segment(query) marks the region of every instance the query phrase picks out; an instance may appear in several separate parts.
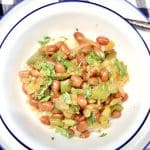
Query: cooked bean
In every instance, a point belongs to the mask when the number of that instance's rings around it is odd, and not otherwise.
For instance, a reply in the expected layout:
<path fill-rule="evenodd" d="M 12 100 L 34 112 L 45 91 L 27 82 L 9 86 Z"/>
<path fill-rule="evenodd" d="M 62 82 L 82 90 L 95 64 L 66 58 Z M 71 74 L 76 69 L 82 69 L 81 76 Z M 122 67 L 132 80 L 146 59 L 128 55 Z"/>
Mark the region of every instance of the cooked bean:
<path fill-rule="evenodd" d="M 97 43 L 99 43 L 101 45 L 107 45 L 109 43 L 109 39 L 108 38 L 103 36 L 100 36 L 96 38 Z"/>
<path fill-rule="evenodd" d="M 127 100 L 128 98 L 128 97 L 127 93 L 124 93 L 118 92 L 114 94 L 113 97 L 116 98 L 121 98 L 123 102 Z"/>
<path fill-rule="evenodd" d="M 49 64 L 51 64 L 55 65 L 57 63 L 55 61 L 50 58 L 49 58 L 45 61 Z"/>
<path fill-rule="evenodd" d="M 98 85 L 99 81 L 98 79 L 94 77 L 90 77 L 88 80 L 88 82 L 89 84 L 94 86 L 97 85 Z"/>
<path fill-rule="evenodd" d="M 101 68 L 100 75 L 101 79 L 103 82 L 108 81 L 109 77 L 109 73 L 107 69 L 103 68 L 102 70 Z"/>
<path fill-rule="evenodd" d="M 83 132 L 87 130 L 88 129 L 88 125 L 87 121 L 83 121 L 79 122 L 79 123 L 76 127 L 79 132 Z"/>
<path fill-rule="evenodd" d="M 19 77 L 22 78 L 29 77 L 30 71 L 31 70 L 24 70 L 19 72 Z"/>
<path fill-rule="evenodd" d="M 99 75 L 99 73 L 97 69 L 93 69 L 92 71 L 91 69 L 90 75 L 91 77 L 95 77 Z"/>
<path fill-rule="evenodd" d="M 81 44 L 85 42 L 86 40 L 85 36 L 80 32 L 75 32 L 74 35 L 75 40 L 76 39 L 79 44 Z"/>
<path fill-rule="evenodd" d="M 38 108 L 38 101 L 31 97 L 29 99 L 29 103 L 36 108 Z"/>
<path fill-rule="evenodd" d="M 112 97 L 117 98 L 121 98 L 122 96 L 123 95 L 119 92 L 116 93 L 112 95 L 114 96 Z"/>
<path fill-rule="evenodd" d="M 123 102 L 127 100 L 128 98 L 128 94 L 126 93 L 125 92 L 122 96 L 122 100 Z"/>
<path fill-rule="evenodd" d="M 68 131 L 69 135 L 73 136 L 75 133 L 73 129 L 68 129 Z"/>
<path fill-rule="evenodd" d="M 99 122 L 100 114 L 100 112 L 97 112 L 95 115 L 95 121 Z"/>
<path fill-rule="evenodd" d="M 121 112 L 119 111 L 114 111 L 114 113 L 113 111 L 111 115 L 112 117 L 113 118 L 117 118 L 121 117 Z"/>
<path fill-rule="evenodd" d="M 51 87 L 51 88 L 55 95 L 57 95 L 60 89 L 60 81 L 56 80 L 53 80 Z"/>
<path fill-rule="evenodd" d="M 90 136 L 90 132 L 87 130 L 83 132 L 82 132 L 80 136 L 82 138 L 88 138 Z"/>
<path fill-rule="evenodd" d="M 87 104 L 87 100 L 84 95 L 78 95 L 77 98 L 77 102 L 81 108 L 84 108 Z"/>
<path fill-rule="evenodd" d="M 70 51 L 71 52 L 67 45 L 64 43 L 62 44 L 60 50 L 61 48 L 61 52 L 62 50 L 67 56 L 70 55 Z"/>
<path fill-rule="evenodd" d="M 47 115 L 43 116 L 40 117 L 40 121 L 44 124 L 49 125 L 50 123 L 49 116 L 45 116 Z"/>
<path fill-rule="evenodd" d="M 40 111 L 50 111 L 51 112 L 53 110 L 54 106 L 52 102 L 46 102 L 40 103 L 39 101 L 38 106 Z"/>
<path fill-rule="evenodd" d="M 77 55 L 77 60 L 78 64 L 82 64 L 85 63 L 85 56 L 83 55 Z"/>
<path fill-rule="evenodd" d="M 57 92 L 56 94 L 58 95 L 54 95 L 51 97 L 51 101 L 54 102 L 55 100 L 59 98 L 59 94 Z"/>
<path fill-rule="evenodd" d="M 66 71 L 66 70 L 64 66 L 65 65 L 60 64 L 62 63 L 57 62 L 55 65 L 55 69 L 56 73 L 65 73 Z"/>
<path fill-rule="evenodd" d="M 74 75 L 72 75 L 70 79 L 71 81 L 72 86 L 76 87 L 80 87 L 83 81 L 83 80 L 80 76 Z"/>
<path fill-rule="evenodd" d="M 34 69 L 33 68 L 30 72 L 31 75 L 35 77 L 37 77 L 41 76 L 40 72 Z"/>
<path fill-rule="evenodd" d="M 47 46 L 47 51 L 50 52 L 56 52 L 58 49 L 59 48 L 55 45 L 51 45 Z"/>
<path fill-rule="evenodd" d="M 74 116 L 74 120 L 78 121 L 76 122 L 80 122 L 86 119 L 85 118 L 83 115 L 79 114 L 75 114 Z"/>

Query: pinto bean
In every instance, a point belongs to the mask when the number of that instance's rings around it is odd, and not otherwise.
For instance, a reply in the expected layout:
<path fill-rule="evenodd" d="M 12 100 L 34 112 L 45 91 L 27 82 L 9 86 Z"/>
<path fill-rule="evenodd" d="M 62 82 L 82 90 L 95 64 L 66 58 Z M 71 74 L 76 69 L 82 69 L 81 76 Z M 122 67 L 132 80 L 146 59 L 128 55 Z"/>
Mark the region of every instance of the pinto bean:
<path fill-rule="evenodd" d="M 49 116 L 45 115 L 46 116 L 42 116 L 41 115 L 40 120 L 43 124 L 49 125 L 50 123 Z"/>
<path fill-rule="evenodd" d="M 74 75 L 72 75 L 70 79 L 71 81 L 72 86 L 76 87 L 80 87 L 83 81 L 83 80 L 80 76 Z"/>
<path fill-rule="evenodd" d="M 99 43 L 101 45 L 107 45 L 109 43 L 109 39 L 106 37 L 102 36 L 98 36 L 96 39 L 97 43 Z"/>
<path fill-rule="evenodd" d="M 88 125 L 87 121 L 83 121 L 79 122 L 79 123 L 76 127 L 79 132 L 83 132 L 87 130 L 88 129 Z"/>
<path fill-rule="evenodd" d="M 33 68 L 30 72 L 31 75 L 35 77 L 37 77 L 41 76 L 40 72 L 34 69 Z"/>
<path fill-rule="evenodd" d="M 46 102 L 40 103 L 39 101 L 38 106 L 40 111 L 50 111 L 51 112 L 53 110 L 54 106 L 52 102 Z"/>
<path fill-rule="evenodd" d="M 80 136 L 82 138 L 88 138 L 90 136 L 90 132 L 87 130 L 83 132 L 82 132 Z"/>
<path fill-rule="evenodd" d="M 83 115 L 79 114 L 75 114 L 74 116 L 74 120 L 78 121 L 76 122 L 80 122 L 86 119 L 85 118 Z"/>
<path fill-rule="evenodd" d="M 97 85 L 98 85 L 99 80 L 98 79 L 94 77 L 90 77 L 88 80 L 88 82 L 89 84 L 94 86 Z"/>
<path fill-rule="evenodd" d="M 64 43 L 60 46 L 62 47 L 60 48 L 67 56 L 70 55 L 70 51 L 71 52 L 68 46 L 66 46 L 68 45 Z"/>
<path fill-rule="evenodd" d="M 56 80 L 53 80 L 51 87 L 51 88 L 55 95 L 56 94 L 57 95 L 60 89 L 60 81 Z"/>
<path fill-rule="evenodd" d="M 111 115 L 113 119 L 114 118 L 118 118 L 121 117 L 121 112 L 119 111 L 113 111 Z"/>
<path fill-rule="evenodd" d="M 50 58 L 49 58 L 45 61 L 49 64 L 51 64 L 55 65 L 57 63 L 55 61 Z"/>
<path fill-rule="evenodd" d="M 99 74 L 98 70 L 94 69 L 92 70 L 91 71 L 90 76 L 93 77 L 95 77 L 99 75 Z"/>
<path fill-rule="evenodd" d="M 74 35 L 75 40 L 76 39 L 79 44 L 81 44 L 87 41 L 86 40 L 86 39 L 84 35 L 80 32 L 75 32 Z"/>
<path fill-rule="evenodd" d="M 73 136 L 75 134 L 74 130 L 69 128 L 68 131 L 69 135 Z"/>
<path fill-rule="evenodd" d="M 100 77 L 103 82 L 104 82 L 108 81 L 109 77 L 109 73 L 107 69 L 103 68 L 104 69 L 101 69 L 100 73 Z"/>
<path fill-rule="evenodd" d="M 122 96 L 122 100 L 123 102 L 127 100 L 128 98 L 128 94 L 126 93 L 125 92 Z"/>
<path fill-rule="evenodd" d="M 22 78 L 29 77 L 30 71 L 31 70 L 24 70 L 19 72 L 19 77 Z"/>
<path fill-rule="evenodd" d="M 29 99 L 29 104 L 36 108 L 38 108 L 38 101 L 31 97 Z"/>
<path fill-rule="evenodd" d="M 55 65 L 55 69 L 56 73 L 65 73 L 66 72 L 66 68 L 64 67 L 65 66 L 60 63 L 58 61 Z"/>
<path fill-rule="evenodd" d="M 59 98 L 59 94 L 57 92 L 55 96 L 54 94 L 51 98 L 52 103 L 53 102 L 57 99 Z"/>
<path fill-rule="evenodd" d="M 85 96 L 79 94 L 77 97 L 77 102 L 81 108 L 82 108 L 86 107 L 87 103 L 87 98 L 86 100 Z"/>
<path fill-rule="evenodd" d="M 58 49 L 59 48 L 55 45 L 48 45 L 47 47 L 47 51 L 50 52 L 56 52 Z"/>

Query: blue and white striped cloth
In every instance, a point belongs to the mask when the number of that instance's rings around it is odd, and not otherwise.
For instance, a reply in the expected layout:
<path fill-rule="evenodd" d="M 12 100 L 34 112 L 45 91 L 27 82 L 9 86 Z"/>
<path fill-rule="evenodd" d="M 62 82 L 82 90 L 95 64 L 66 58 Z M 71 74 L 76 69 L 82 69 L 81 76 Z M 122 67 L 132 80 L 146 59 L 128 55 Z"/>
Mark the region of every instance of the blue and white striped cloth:
<path fill-rule="evenodd" d="M 150 0 L 127 0 L 136 6 L 141 12 L 142 13 L 144 14 L 146 18 L 150 21 Z M 5 15 L 5 13 L 15 5 L 24 0 L 0 0 L 0 20 L 1 18 L 1 17 Z M 143 149 L 144 150 L 150 150 L 150 140 L 145 146 Z M 1 145 L 3 143 L 0 143 L 0 150 L 4 150 L 3 149 Z M 58 0 L 61 1 L 66 1 L 64 0 Z"/>
<path fill-rule="evenodd" d="M 127 0 L 133 2 L 140 11 L 149 19 L 150 19 L 150 0 Z M 22 1 L 23 0 L 0 0 L 0 18 L 12 7 L 18 3 Z"/>

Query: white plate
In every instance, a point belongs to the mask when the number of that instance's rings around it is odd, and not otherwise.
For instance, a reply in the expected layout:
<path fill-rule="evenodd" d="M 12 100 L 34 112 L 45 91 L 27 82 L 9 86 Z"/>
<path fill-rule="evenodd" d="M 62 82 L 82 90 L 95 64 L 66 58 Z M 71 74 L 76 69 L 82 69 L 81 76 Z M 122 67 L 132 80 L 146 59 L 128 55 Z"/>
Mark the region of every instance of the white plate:
<path fill-rule="evenodd" d="M 145 64 L 150 65 L 148 51 L 145 44 L 138 33 L 123 19 L 119 15 L 105 7 L 87 3 L 79 2 L 71 2 L 49 5 L 44 5 L 49 1 L 42 2 L 41 0 L 37 5 L 32 5 L 33 0 L 29 3 L 26 1 L 21 4 L 17 7 L 2 20 L 2 32 L 0 42 L 1 47 L 0 62 L 1 73 L 0 78 L 1 86 L 0 84 L 1 104 L 1 114 L 3 121 L 15 137 L 27 147 L 39 149 L 85 149 L 90 150 L 94 149 L 97 150 L 101 148 L 106 149 L 113 149 L 122 147 L 128 143 L 143 125 L 144 119 L 147 119 L 150 103 L 146 100 L 149 99 L 148 89 L 149 77 L 148 79 L 149 71 L 145 66 Z M 90 138 L 83 140 L 75 138 L 68 140 L 41 125 L 30 110 L 27 109 L 23 95 L 21 91 L 19 82 L 17 78 L 17 72 L 21 69 L 22 65 L 31 53 L 30 49 L 32 49 L 37 41 L 43 36 L 50 33 L 63 35 L 67 32 L 72 34 L 76 27 L 90 36 L 95 36 L 100 33 L 106 35 L 115 40 L 119 57 L 127 63 L 130 77 L 130 81 L 126 88 L 126 89 L 130 96 L 128 101 L 124 106 L 123 116 L 120 119 L 113 121 L 110 129 L 108 129 L 108 136 L 101 139 L 94 135 Z M 115 4 L 111 5 L 104 4 L 115 10 L 117 9 Z M 133 8 L 130 8 L 127 3 L 123 5 L 128 7 L 128 13 L 132 12 Z M 55 137 L 54 141 L 49 140 L 51 136 Z M 65 19 L 67 13 L 72 14 L 67 16 L 68 21 Z M 80 15 L 76 16 L 79 12 L 77 11 L 80 7 Z M 117 7 L 121 5 L 121 3 L 117 3 Z M 10 16 L 13 22 L 9 20 Z M 61 19 L 61 27 L 59 24 Z M 104 5 L 103 1 L 100 2 Z M 134 15 L 137 16 L 136 12 Z M 61 31 L 60 33 L 56 31 Z"/>

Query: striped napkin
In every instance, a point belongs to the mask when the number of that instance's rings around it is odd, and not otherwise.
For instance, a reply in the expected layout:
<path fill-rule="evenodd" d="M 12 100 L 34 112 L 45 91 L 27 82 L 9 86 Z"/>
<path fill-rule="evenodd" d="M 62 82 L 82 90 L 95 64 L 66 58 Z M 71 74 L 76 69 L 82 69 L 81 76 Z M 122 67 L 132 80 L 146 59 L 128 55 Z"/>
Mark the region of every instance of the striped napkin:
<path fill-rule="evenodd" d="M 129 1 L 135 5 L 149 20 L 150 18 L 150 0 L 127 0 Z M 11 8 L 18 3 L 22 1 L 23 0 L 0 0 L 0 18 Z"/>
<path fill-rule="evenodd" d="M 142 14 L 143 12 L 143 16 L 144 14 L 146 18 L 150 21 L 150 0 L 125 0 L 130 2 L 134 5 L 139 9 L 139 12 L 140 10 Z M 0 19 L 14 6 L 21 2 L 22 1 L 24 0 L 0 0 Z M 150 140 L 145 146 L 143 149 L 144 150 L 150 150 Z M 0 145 L 0 149 L 1 150 L 3 150 L 2 146 Z M 62 0 L 57 0 L 60 1 L 64 1 Z M 1 144 L 3 143 L 0 143 Z"/>

